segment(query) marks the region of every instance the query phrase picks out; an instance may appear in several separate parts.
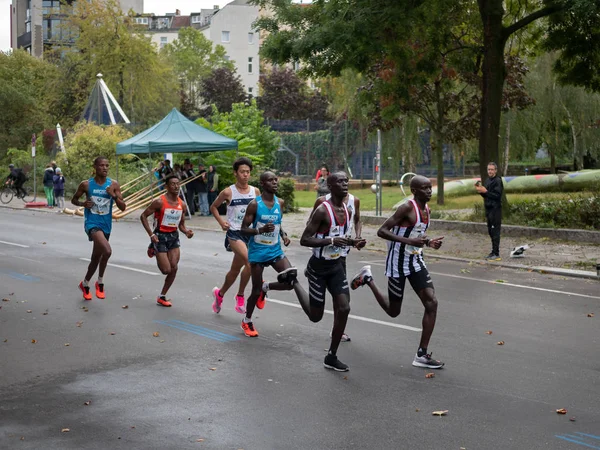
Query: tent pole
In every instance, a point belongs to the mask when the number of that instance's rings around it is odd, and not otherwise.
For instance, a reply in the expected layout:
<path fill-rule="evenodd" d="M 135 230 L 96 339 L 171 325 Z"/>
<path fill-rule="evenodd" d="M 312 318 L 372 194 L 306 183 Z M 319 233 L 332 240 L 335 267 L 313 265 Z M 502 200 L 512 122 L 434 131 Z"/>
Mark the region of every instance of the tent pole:
<path fill-rule="evenodd" d="M 183 189 L 184 188 L 180 187 L 179 192 L 180 197 L 182 198 L 185 205 L 186 205 L 188 218 L 191 220 L 192 218 L 190 211 L 189 205 L 188 205 L 186 197 L 184 194 Z"/>

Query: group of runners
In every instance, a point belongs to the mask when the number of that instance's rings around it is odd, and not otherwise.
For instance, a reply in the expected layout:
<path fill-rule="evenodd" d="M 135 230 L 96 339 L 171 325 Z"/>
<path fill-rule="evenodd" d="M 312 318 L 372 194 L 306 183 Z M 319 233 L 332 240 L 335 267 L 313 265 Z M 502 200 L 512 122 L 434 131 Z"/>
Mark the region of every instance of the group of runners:
<path fill-rule="evenodd" d="M 347 371 L 349 367 L 337 358 L 339 343 L 351 339 L 344 333 L 350 310 L 350 291 L 365 286 L 371 290 L 377 302 L 390 317 L 400 315 L 406 279 L 420 298 L 425 309 L 420 342 L 412 366 L 436 369 L 443 367 L 443 363 L 432 358 L 428 346 L 436 322 L 437 304 L 433 284 L 423 260 L 423 247 L 440 248 L 444 237 L 429 239 L 426 234 L 430 219 L 429 201 L 433 192 L 430 179 L 419 176 L 412 178 L 411 188 L 414 198 L 402 205 L 379 229 L 378 236 L 388 241 L 385 275 L 388 279 L 388 295 L 381 292 L 375 282 L 369 265 L 364 266 L 349 283 L 346 271 L 346 259 L 352 247 L 361 250 L 367 242 L 361 237 L 360 200 L 348 192 L 348 176 L 342 171 L 331 173 L 326 180 L 331 194 L 318 198 L 300 240 L 301 245 L 313 249 L 304 274 L 308 281 L 308 293 L 298 279 L 298 270 L 290 262 L 282 249 L 291 242 L 282 227 L 284 201 L 277 197 L 278 177 L 268 170 L 260 175 L 260 190 L 249 184 L 253 164 L 248 158 L 239 158 L 232 164 L 236 182 L 223 190 L 209 208 L 226 235 L 224 246 L 233 252 L 233 259 L 222 285 L 213 289 L 212 309 L 217 314 L 221 312 L 225 295 L 239 276 L 240 280 L 235 300 L 235 311 L 244 315 L 240 326 L 247 337 L 259 337 L 252 320 L 255 308 L 264 309 L 270 291 L 293 290 L 303 310 L 311 322 L 319 322 L 323 317 L 327 290 L 332 297 L 334 317 L 329 350 L 324 360 L 324 367 L 338 371 Z M 122 212 L 126 207 L 118 183 L 108 177 L 109 161 L 102 156 L 94 160 L 95 176 L 81 183 L 72 199 L 73 205 L 85 207 L 84 229 L 93 245 L 92 257 L 86 274 L 79 287 L 85 300 L 91 300 L 90 283 L 97 269 L 99 274 L 95 284 L 96 298 L 105 299 L 103 276 L 112 251 L 109 242 L 112 225 L 112 209 L 115 204 Z M 165 178 L 165 191 L 142 212 L 140 219 L 150 241 L 148 256 L 156 257 L 158 269 L 166 276 L 156 304 L 170 308 L 172 304 L 166 296 L 176 277 L 180 255 L 179 231 L 191 239 L 195 233 L 185 225 L 186 205 L 180 198 L 179 179 L 173 175 Z M 272 267 L 277 273 L 276 282 L 265 282 L 263 276 L 266 267 Z M 221 217 L 217 209 L 223 203 L 227 203 L 227 217 Z M 244 292 L 250 279 L 252 283 L 251 293 L 246 302 Z M 152 227 L 148 221 L 151 215 L 155 219 Z"/>

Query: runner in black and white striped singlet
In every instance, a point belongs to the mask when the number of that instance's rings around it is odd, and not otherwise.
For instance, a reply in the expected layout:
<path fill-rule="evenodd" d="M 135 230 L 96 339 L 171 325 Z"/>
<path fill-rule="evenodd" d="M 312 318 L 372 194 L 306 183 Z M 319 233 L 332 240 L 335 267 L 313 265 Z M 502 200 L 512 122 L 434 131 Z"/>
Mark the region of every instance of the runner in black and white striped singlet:
<path fill-rule="evenodd" d="M 388 255 L 386 261 L 386 275 L 388 279 L 388 297 L 384 296 L 376 286 L 369 266 L 364 266 L 351 282 L 352 290 L 364 285 L 368 285 L 382 309 L 393 318 L 400 314 L 405 284 L 407 278 L 425 307 L 420 345 L 413 361 L 413 366 L 435 369 L 441 368 L 444 364 L 431 358 L 431 353 L 427 354 L 427 347 L 435 325 L 437 310 L 437 301 L 432 281 L 424 262 L 422 253 L 424 245 L 436 249 L 440 248 L 443 238 L 428 239 L 425 233 L 428 229 L 430 213 L 427 203 L 431 198 L 432 188 L 430 180 L 421 176 L 416 176 L 411 181 L 410 185 L 414 198 L 398 208 L 393 216 L 386 220 L 378 231 L 378 236 L 388 240 Z"/>

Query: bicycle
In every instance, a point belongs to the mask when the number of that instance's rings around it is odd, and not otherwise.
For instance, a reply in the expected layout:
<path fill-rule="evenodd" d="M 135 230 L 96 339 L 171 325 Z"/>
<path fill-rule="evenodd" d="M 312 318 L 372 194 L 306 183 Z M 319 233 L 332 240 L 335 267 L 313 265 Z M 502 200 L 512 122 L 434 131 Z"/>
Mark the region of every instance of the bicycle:
<path fill-rule="evenodd" d="M 26 199 L 29 195 L 29 190 L 25 185 L 20 188 L 25 192 L 19 194 L 16 189 L 12 186 L 8 185 L 4 185 L 0 191 L 0 203 L 6 204 L 10 203 L 15 196 L 24 202 L 28 201 Z"/>

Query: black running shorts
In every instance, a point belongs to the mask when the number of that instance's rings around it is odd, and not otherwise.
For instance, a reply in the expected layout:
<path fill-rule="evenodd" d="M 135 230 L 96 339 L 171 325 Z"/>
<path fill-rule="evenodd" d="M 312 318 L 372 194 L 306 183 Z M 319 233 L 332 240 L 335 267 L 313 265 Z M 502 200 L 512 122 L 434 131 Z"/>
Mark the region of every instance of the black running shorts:
<path fill-rule="evenodd" d="M 308 263 L 307 268 L 305 273 L 308 279 L 309 287 L 309 296 L 311 305 L 314 306 L 324 308 L 326 291 L 327 289 L 333 297 L 342 293 L 349 295 L 349 286 L 343 264 L 342 257 L 335 260 L 324 260 L 312 256 Z"/>
<path fill-rule="evenodd" d="M 97 232 L 101 231 L 106 239 L 108 241 L 110 237 L 110 233 L 106 233 L 105 231 L 98 227 L 93 227 L 88 230 L 85 230 L 88 237 L 89 241 L 93 241 L 92 235 Z"/>
<path fill-rule="evenodd" d="M 402 276 L 398 278 L 388 277 L 388 295 L 391 302 L 402 302 L 406 279 L 408 279 L 414 291 L 418 294 L 423 289 L 428 288 L 435 289 L 428 271 L 425 267 L 424 269 L 406 276 Z"/>
<path fill-rule="evenodd" d="M 169 251 L 180 247 L 179 235 L 178 231 L 168 232 L 169 233 L 159 231 L 155 233 L 159 240 L 159 242 L 154 244 L 155 251 L 158 253 L 165 253 Z"/>

